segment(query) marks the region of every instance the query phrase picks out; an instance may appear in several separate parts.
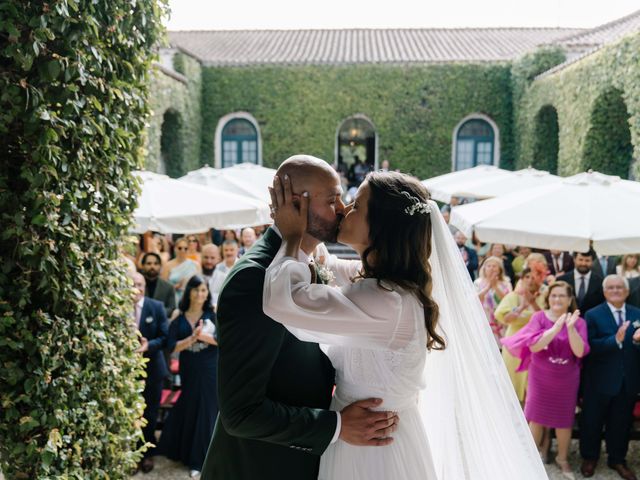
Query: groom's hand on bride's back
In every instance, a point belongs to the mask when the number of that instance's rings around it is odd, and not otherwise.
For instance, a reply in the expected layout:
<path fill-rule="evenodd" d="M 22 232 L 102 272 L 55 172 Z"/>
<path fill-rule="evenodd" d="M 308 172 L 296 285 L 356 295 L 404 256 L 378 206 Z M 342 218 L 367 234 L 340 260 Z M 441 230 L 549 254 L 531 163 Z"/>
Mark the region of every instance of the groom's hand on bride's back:
<path fill-rule="evenodd" d="M 339 437 L 342 440 L 352 445 L 361 446 L 383 446 L 391 444 L 394 440 L 390 436 L 397 428 L 399 418 L 395 412 L 379 411 L 374 411 L 370 409 L 379 407 L 382 403 L 381 399 L 372 398 L 355 402 L 344 408 L 341 412 L 341 429 Z"/>

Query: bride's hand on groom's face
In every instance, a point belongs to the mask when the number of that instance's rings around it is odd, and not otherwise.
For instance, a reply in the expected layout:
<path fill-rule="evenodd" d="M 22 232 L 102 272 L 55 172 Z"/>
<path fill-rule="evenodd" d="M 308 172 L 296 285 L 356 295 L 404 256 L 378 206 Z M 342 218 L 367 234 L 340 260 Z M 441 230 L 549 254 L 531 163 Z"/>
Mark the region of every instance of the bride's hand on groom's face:
<path fill-rule="evenodd" d="M 361 446 L 385 446 L 392 443 L 393 439 L 390 435 L 396 431 L 399 419 L 397 413 L 384 411 L 372 411 L 371 408 L 377 408 L 382 404 L 382 400 L 373 398 L 355 402 L 344 408 L 341 412 L 341 424 L 340 439 L 352 445 Z"/>
<path fill-rule="evenodd" d="M 277 176 L 274 177 L 273 187 L 269 189 L 271 198 L 271 216 L 279 230 L 285 240 L 295 239 L 297 240 L 301 239 L 305 232 L 307 227 L 307 219 L 309 204 L 309 199 L 308 192 L 304 192 L 301 196 L 292 192 L 291 179 L 286 174 L 282 179 Z"/>

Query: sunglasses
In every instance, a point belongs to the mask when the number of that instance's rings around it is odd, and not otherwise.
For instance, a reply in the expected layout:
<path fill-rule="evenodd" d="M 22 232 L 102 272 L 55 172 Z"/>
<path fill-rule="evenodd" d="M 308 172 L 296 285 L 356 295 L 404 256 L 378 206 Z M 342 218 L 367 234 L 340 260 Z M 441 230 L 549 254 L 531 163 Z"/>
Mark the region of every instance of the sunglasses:
<path fill-rule="evenodd" d="M 180 251 L 185 251 L 189 248 L 185 247 L 177 247 L 176 249 Z"/>
<path fill-rule="evenodd" d="M 197 239 L 192 239 L 194 238 L 187 240 L 192 243 L 197 243 Z"/>

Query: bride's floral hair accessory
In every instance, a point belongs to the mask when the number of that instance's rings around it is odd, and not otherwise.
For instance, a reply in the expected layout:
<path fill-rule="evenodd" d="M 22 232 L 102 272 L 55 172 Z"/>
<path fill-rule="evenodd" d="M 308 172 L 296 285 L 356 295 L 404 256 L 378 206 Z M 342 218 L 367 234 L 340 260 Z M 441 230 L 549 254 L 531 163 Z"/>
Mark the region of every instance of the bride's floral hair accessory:
<path fill-rule="evenodd" d="M 404 212 L 410 216 L 412 216 L 417 213 L 422 214 L 431 214 L 431 209 L 428 203 L 424 202 L 420 199 L 412 195 L 406 191 L 399 192 L 405 197 L 412 202 L 409 206 L 405 207 Z"/>

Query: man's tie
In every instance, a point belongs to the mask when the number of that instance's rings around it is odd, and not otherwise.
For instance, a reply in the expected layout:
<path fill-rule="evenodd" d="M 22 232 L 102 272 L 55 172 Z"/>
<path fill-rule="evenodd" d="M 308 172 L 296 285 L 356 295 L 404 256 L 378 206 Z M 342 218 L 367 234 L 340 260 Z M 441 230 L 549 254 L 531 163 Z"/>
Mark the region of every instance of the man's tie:
<path fill-rule="evenodd" d="M 622 325 L 624 321 L 622 315 L 622 310 L 616 310 L 617 316 L 618 314 L 617 323 L 618 327 L 622 326 Z"/>
<path fill-rule="evenodd" d="M 556 274 L 561 271 L 562 271 L 561 269 L 559 257 L 555 257 L 555 268 Z"/>
<path fill-rule="evenodd" d="M 582 303 L 586 294 L 586 284 L 585 277 L 584 275 L 580 277 L 580 284 L 578 292 L 578 303 Z"/>

